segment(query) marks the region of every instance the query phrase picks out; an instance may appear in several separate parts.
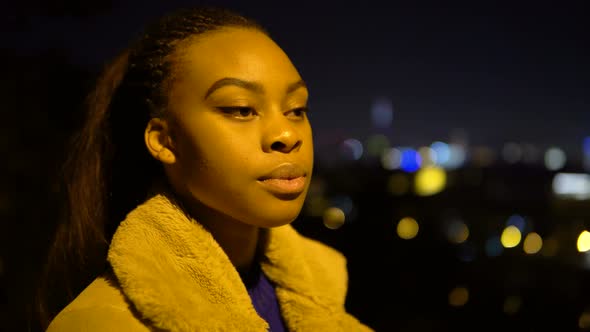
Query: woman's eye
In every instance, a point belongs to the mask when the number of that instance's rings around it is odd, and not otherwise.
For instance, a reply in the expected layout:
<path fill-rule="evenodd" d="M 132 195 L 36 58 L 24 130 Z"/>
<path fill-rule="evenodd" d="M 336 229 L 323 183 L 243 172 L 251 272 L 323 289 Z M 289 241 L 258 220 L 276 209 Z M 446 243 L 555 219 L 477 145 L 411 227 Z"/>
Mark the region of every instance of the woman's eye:
<path fill-rule="evenodd" d="M 290 115 L 297 118 L 303 118 L 308 111 L 308 108 L 306 107 L 300 107 L 291 110 L 288 112 L 289 114 Z"/>
<path fill-rule="evenodd" d="M 240 118 L 249 118 L 255 115 L 255 112 L 253 108 L 249 107 L 218 107 L 219 111 L 220 109 L 224 114 Z"/>

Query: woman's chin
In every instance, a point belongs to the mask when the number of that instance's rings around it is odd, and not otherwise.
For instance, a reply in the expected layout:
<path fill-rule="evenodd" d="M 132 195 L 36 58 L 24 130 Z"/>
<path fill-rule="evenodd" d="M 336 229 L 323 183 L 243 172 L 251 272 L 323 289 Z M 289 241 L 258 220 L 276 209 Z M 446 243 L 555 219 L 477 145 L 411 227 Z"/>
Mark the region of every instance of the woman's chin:
<path fill-rule="evenodd" d="M 251 223 L 256 226 L 266 228 L 270 228 L 283 226 L 292 223 L 299 216 L 300 208 L 295 211 L 284 211 L 284 213 L 277 214 L 275 215 L 271 215 L 259 216 L 256 220 Z"/>

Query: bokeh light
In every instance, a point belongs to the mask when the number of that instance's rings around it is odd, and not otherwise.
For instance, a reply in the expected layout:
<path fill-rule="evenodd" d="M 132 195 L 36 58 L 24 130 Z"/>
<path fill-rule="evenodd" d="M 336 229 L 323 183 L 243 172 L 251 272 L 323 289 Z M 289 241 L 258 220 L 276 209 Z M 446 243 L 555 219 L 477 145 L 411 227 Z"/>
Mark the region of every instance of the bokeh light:
<path fill-rule="evenodd" d="M 458 307 L 464 306 L 468 301 L 469 299 L 469 290 L 465 287 L 454 287 L 449 293 L 448 297 L 448 301 L 451 306 Z"/>
<path fill-rule="evenodd" d="M 584 169 L 590 172 L 590 136 L 588 136 L 584 138 L 583 143 L 583 165 Z"/>
<path fill-rule="evenodd" d="M 457 169 L 463 166 L 466 160 L 466 151 L 464 147 L 460 145 L 453 144 L 448 145 L 449 149 L 449 157 L 446 163 L 442 163 L 441 166 L 446 169 L 452 170 Z"/>
<path fill-rule="evenodd" d="M 446 234 L 447 238 L 451 243 L 460 244 L 464 242 L 468 239 L 469 235 L 469 229 L 465 223 L 458 219 L 454 219 L 449 222 L 446 230 Z"/>
<path fill-rule="evenodd" d="M 414 188 L 417 195 L 422 196 L 430 196 L 439 193 L 445 189 L 446 183 L 446 172 L 442 169 L 438 167 L 429 166 L 419 170 L 415 176 L 415 184 Z"/>
<path fill-rule="evenodd" d="M 420 156 L 417 151 L 411 148 L 401 148 L 401 161 L 400 168 L 404 171 L 410 173 L 416 172 L 420 168 L 421 160 Z"/>
<path fill-rule="evenodd" d="M 375 127 L 382 128 L 386 128 L 391 126 L 393 118 L 393 106 L 391 101 L 387 98 L 377 98 L 373 103 L 371 107 L 371 116 L 372 122 Z"/>
<path fill-rule="evenodd" d="M 532 232 L 526 235 L 523 245 L 523 249 L 525 253 L 530 254 L 536 254 L 542 249 L 543 243 L 542 237 L 538 234 L 534 232 Z"/>
<path fill-rule="evenodd" d="M 376 135 L 372 135 L 367 139 L 366 143 L 367 151 L 368 155 L 372 156 L 376 156 L 378 157 L 382 155 L 383 151 L 389 148 L 390 143 L 388 138 L 385 135 L 377 134 Z"/>
<path fill-rule="evenodd" d="M 579 234 L 577 241 L 577 248 L 579 252 L 586 252 L 590 250 L 590 233 L 586 229 Z"/>
<path fill-rule="evenodd" d="M 502 244 L 505 248 L 511 248 L 515 247 L 520 243 L 521 239 L 521 232 L 516 226 L 512 225 L 507 227 L 503 230 L 503 231 L 501 235 L 500 240 Z"/>
<path fill-rule="evenodd" d="M 408 217 L 404 217 L 398 222 L 397 227 L 397 233 L 399 237 L 406 240 L 411 239 L 417 236 L 419 230 L 419 226 L 417 222 L 414 218 Z"/>
<path fill-rule="evenodd" d="M 345 139 L 340 146 L 340 152 L 342 157 L 347 160 L 358 160 L 362 157 L 363 153 L 363 147 L 362 143 L 358 140 L 353 138 Z"/>
<path fill-rule="evenodd" d="M 503 146 L 502 151 L 502 156 L 505 162 L 509 163 L 510 164 L 514 164 L 520 161 L 522 157 L 523 152 L 519 144 L 518 144 L 514 142 L 508 142 Z"/>
<path fill-rule="evenodd" d="M 552 189 L 556 196 L 564 198 L 569 198 L 579 200 L 585 200 L 590 199 L 590 174 L 572 173 L 556 173 L 552 182 Z"/>
<path fill-rule="evenodd" d="M 401 165 L 401 152 L 399 149 L 395 148 L 387 148 L 382 152 L 381 159 L 381 164 L 384 169 L 389 170 L 394 170 L 398 169 Z"/>
<path fill-rule="evenodd" d="M 435 141 L 430 145 L 431 149 L 435 152 L 436 156 L 436 161 L 437 165 L 442 166 L 446 165 L 449 162 L 450 158 L 450 149 L 448 144 L 444 142 L 439 141 Z"/>
<path fill-rule="evenodd" d="M 578 325 L 580 329 L 586 330 L 590 329 L 590 312 L 589 310 L 585 310 L 580 316 L 578 320 Z"/>
<path fill-rule="evenodd" d="M 557 147 L 550 147 L 545 153 L 544 159 L 545 165 L 547 169 L 552 171 L 556 171 L 564 167 L 566 163 L 566 156 L 565 152 L 561 149 Z"/>
<path fill-rule="evenodd" d="M 525 231 L 526 223 L 525 219 L 520 215 L 516 214 L 514 214 L 509 217 L 506 223 L 506 226 L 515 226 L 522 233 Z"/>
<path fill-rule="evenodd" d="M 437 155 L 435 150 L 430 147 L 426 146 L 423 146 L 418 149 L 418 153 L 420 156 L 421 162 L 421 166 L 423 167 L 436 165 L 437 161 Z"/>
<path fill-rule="evenodd" d="M 345 214 L 340 208 L 336 207 L 330 207 L 325 210 L 323 217 L 323 222 L 325 226 L 330 229 L 338 229 L 344 224 L 345 220 Z"/>
<path fill-rule="evenodd" d="M 330 198 L 330 200 L 331 206 L 336 207 L 340 209 L 347 215 L 348 215 L 353 212 L 354 204 L 352 198 L 346 195 L 337 195 Z"/>

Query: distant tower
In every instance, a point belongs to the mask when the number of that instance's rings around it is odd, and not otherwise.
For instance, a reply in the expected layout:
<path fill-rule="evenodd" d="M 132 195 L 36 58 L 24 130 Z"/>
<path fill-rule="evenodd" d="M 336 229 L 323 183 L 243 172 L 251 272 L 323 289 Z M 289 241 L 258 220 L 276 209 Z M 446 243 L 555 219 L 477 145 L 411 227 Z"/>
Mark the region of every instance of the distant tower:
<path fill-rule="evenodd" d="M 393 106 L 390 98 L 380 97 L 374 100 L 371 109 L 371 118 L 373 126 L 377 128 L 387 128 L 391 127 L 393 119 Z"/>

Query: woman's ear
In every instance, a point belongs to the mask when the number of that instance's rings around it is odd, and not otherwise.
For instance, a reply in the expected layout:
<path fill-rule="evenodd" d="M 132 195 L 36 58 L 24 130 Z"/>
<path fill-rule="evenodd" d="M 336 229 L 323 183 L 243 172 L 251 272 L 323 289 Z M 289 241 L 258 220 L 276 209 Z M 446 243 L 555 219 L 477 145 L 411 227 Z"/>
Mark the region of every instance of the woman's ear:
<path fill-rule="evenodd" d="M 149 152 L 153 157 L 165 164 L 174 164 L 176 161 L 175 151 L 172 142 L 169 124 L 164 119 L 158 118 L 151 118 L 147 125 L 144 134 L 145 138 L 145 142 Z"/>

